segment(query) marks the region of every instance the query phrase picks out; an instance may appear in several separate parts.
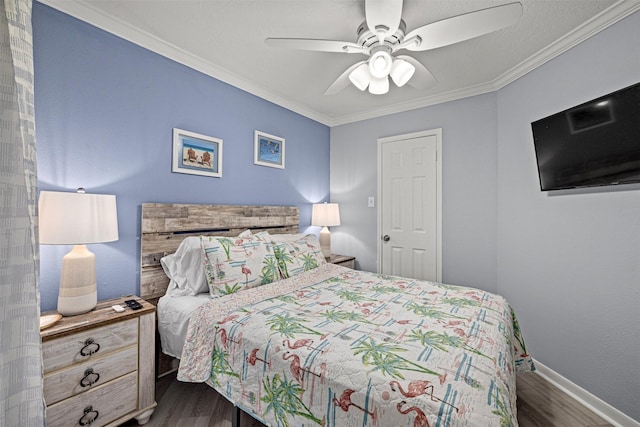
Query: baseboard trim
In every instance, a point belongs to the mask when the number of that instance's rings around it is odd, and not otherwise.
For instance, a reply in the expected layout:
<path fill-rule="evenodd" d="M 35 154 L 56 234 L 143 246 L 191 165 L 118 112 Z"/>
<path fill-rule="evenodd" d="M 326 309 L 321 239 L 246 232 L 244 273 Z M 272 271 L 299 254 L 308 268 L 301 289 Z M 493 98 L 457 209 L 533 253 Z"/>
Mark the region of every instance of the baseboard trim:
<path fill-rule="evenodd" d="M 570 396 L 612 424 L 617 427 L 640 427 L 640 423 L 586 390 L 582 388 L 538 361 L 534 360 L 537 375 L 538 374 Z"/>

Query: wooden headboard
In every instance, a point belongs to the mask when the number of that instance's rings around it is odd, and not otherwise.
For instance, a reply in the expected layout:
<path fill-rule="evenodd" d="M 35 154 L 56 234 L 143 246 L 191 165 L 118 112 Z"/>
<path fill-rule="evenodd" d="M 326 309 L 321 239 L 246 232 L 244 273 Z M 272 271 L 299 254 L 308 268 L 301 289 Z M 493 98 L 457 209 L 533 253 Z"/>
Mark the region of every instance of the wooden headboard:
<path fill-rule="evenodd" d="M 184 204 L 144 203 L 141 210 L 141 241 L 140 296 L 155 304 L 158 298 L 164 294 L 170 282 L 159 263 L 161 258 L 176 251 L 183 239 L 190 236 L 211 235 L 234 237 L 247 229 L 254 231 L 267 231 L 272 234 L 299 233 L 299 208 L 292 206 L 263 206 Z"/>

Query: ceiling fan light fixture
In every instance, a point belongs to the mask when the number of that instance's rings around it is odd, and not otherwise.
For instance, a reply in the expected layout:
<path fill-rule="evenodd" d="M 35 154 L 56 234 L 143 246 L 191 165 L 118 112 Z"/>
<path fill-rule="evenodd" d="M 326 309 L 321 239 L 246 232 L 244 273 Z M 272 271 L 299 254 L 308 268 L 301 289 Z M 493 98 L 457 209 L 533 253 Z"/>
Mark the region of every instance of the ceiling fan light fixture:
<path fill-rule="evenodd" d="M 415 72 L 415 66 L 407 61 L 400 59 L 395 59 L 391 68 L 390 75 L 395 84 L 399 87 L 401 87 L 409 81 Z"/>
<path fill-rule="evenodd" d="M 375 78 L 381 79 L 388 76 L 390 71 L 391 71 L 393 60 L 391 56 L 387 51 L 383 50 L 379 50 L 371 54 L 369 61 L 369 70 L 372 76 Z"/>
<path fill-rule="evenodd" d="M 344 53 L 360 53 L 369 57 L 345 69 L 325 92 L 325 95 L 333 95 L 347 87 L 350 82 L 363 91 L 368 87 L 371 94 L 383 94 L 389 91 L 389 75 L 397 86 L 401 87 L 411 81 L 410 85 L 415 89 L 423 91 L 437 84 L 437 79 L 424 65 L 411 56 L 403 55 L 391 56 L 400 50 L 421 51 L 436 49 L 462 42 L 512 26 L 519 20 L 523 12 L 522 1 L 514 0 L 510 3 L 474 11 L 428 23 L 407 32 L 406 22 L 402 19 L 403 7 L 403 0 L 358 0 L 364 2 L 365 20 L 356 30 L 357 42 L 318 39 L 298 38 L 268 38 L 264 41 L 268 46 L 304 50 Z"/>
<path fill-rule="evenodd" d="M 352 71 L 349 75 L 349 79 L 355 87 L 356 86 L 359 90 L 364 91 L 369 85 L 371 80 L 371 76 L 369 72 L 369 68 L 367 63 L 363 63 Z"/>
<path fill-rule="evenodd" d="M 386 94 L 389 90 L 389 82 L 388 77 L 384 76 L 386 77 L 380 78 L 372 78 L 369 85 L 369 91 L 371 94 L 378 95 Z"/>

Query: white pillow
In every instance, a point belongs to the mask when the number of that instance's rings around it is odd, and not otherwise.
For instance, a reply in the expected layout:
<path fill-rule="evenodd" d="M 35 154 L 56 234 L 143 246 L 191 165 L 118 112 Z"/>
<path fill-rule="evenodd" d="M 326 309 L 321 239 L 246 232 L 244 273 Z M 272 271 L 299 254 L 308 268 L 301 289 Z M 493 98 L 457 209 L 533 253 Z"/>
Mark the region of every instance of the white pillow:
<path fill-rule="evenodd" d="M 184 238 L 175 253 L 166 256 L 161 259 L 161 264 L 165 273 L 170 280 L 167 293 L 172 296 L 179 296 L 194 295 L 210 291 L 205 272 L 204 259 L 200 235 Z M 246 230 L 237 237 L 253 236 L 250 230 Z"/>
<path fill-rule="evenodd" d="M 170 280 L 169 286 L 166 293 L 175 296 L 194 295 L 208 291 L 208 286 L 205 274 L 200 237 L 197 237 L 187 237 L 181 243 L 175 253 L 163 257 L 160 261 L 165 273 Z"/>

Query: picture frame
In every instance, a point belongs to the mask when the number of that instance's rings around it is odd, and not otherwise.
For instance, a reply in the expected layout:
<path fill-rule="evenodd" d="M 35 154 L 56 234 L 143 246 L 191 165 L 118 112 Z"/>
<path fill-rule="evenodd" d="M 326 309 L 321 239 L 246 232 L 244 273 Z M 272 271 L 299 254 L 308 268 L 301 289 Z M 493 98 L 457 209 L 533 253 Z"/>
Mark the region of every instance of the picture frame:
<path fill-rule="evenodd" d="M 254 164 L 264 166 L 282 169 L 285 169 L 285 139 L 268 133 L 256 130 L 254 133 Z"/>
<path fill-rule="evenodd" d="M 188 131 L 181 129 L 173 128 L 173 151 L 172 172 L 212 177 L 222 178 L 223 140 L 218 138 L 208 136 Z"/>

